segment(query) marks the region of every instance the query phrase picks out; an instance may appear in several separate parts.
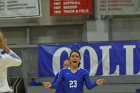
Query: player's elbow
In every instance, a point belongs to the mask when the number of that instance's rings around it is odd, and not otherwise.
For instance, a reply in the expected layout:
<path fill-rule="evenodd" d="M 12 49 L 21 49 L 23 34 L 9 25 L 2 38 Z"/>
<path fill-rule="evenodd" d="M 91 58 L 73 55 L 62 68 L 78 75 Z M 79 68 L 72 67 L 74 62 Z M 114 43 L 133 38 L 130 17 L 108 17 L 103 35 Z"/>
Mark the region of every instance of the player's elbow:
<path fill-rule="evenodd" d="M 91 86 L 87 86 L 88 91 L 89 90 L 93 88 Z"/>
<path fill-rule="evenodd" d="M 21 60 L 17 60 L 15 63 L 15 66 L 19 66 L 23 63 L 22 62 Z"/>
<path fill-rule="evenodd" d="M 19 60 L 17 65 L 19 66 L 23 63 L 21 62 L 23 61 Z"/>

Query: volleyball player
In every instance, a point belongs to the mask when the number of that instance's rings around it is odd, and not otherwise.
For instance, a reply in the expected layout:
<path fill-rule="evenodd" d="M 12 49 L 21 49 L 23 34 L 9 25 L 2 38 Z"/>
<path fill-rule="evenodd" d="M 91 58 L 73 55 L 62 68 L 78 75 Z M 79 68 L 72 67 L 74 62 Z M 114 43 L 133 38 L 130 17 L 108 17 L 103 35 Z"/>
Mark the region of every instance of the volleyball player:
<path fill-rule="evenodd" d="M 13 66 L 18 66 L 22 64 L 20 63 L 22 63 L 20 58 L 9 48 L 7 44 L 7 40 L 3 38 L 3 35 L 0 31 L 0 93 L 7 92 L 13 92 L 13 89 L 10 88 L 8 84 L 7 77 L 7 68 Z"/>
<path fill-rule="evenodd" d="M 56 89 L 60 87 L 58 86 L 61 86 L 62 81 L 64 85 L 63 89 L 64 93 L 84 93 L 83 90 L 84 82 L 86 86 L 89 89 L 91 89 L 97 86 L 97 85 L 101 85 L 105 82 L 104 79 L 99 79 L 92 83 L 91 82 L 89 76 L 89 72 L 85 69 L 79 68 L 80 62 L 81 56 L 80 58 L 80 53 L 78 51 L 74 51 L 70 53 L 69 62 L 70 60 L 70 66 L 71 67 L 67 68 L 61 70 L 58 78 L 56 82 L 52 84 L 49 82 L 45 82 L 43 83 L 45 88 L 54 88 Z"/>

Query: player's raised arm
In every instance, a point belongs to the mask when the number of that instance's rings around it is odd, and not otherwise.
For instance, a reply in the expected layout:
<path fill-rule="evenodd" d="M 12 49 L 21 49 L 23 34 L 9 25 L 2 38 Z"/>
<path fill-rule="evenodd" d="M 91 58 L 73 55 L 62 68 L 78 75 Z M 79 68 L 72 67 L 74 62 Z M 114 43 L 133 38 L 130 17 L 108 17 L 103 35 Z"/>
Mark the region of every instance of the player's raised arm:
<path fill-rule="evenodd" d="M 5 39 L 3 39 L 0 44 L 1 49 L 6 53 L 2 54 L 1 55 L 1 61 L 3 62 L 4 66 L 9 67 L 13 66 L 17 66 L 21 65 L 22 62 L 19 56 L 18 56 L 9 48 L 7 44 L 7 40 Z"/>
<path fill-rule="evenodd" d="M 4 54 L 6 55 L 2 56 L 2 60 L 4 63 L 6 67 L 16 66 L 20 66 L 22 62 L 20 58 L 11 50 L 10 50 L 9 54 Z"/>

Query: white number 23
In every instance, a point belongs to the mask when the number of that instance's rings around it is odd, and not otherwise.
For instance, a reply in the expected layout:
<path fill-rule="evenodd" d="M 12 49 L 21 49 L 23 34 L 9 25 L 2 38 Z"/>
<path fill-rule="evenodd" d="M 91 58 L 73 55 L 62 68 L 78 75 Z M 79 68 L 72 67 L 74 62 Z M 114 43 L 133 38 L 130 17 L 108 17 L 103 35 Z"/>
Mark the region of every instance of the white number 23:
<path fill-rule="evenodd" d="M 70 85 L 70 88 L 76 88 L 77 86 L 77 80 L 71 80 L 69 81 Z"/>

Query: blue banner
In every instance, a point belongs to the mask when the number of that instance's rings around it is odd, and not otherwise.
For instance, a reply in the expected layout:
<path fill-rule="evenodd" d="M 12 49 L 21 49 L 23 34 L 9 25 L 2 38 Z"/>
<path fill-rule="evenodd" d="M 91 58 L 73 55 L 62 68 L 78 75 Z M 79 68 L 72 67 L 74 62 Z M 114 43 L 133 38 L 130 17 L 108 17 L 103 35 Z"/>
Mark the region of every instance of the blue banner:
<path fill-rule="evenodd" d="M 49 77 L 53 76 L 59 72 L 63 67 L 63 63 L 66 58 L 67 60 L 71 51 L 79 51 L 81 55 L 81 63 L 80 67 L 88 70 L 90 74 L 90 76 L 100 75 L 103 76 L 109 76 L 128 75 L 140 75 L 140 42 L 103 42 L 101 43 L 87 43 L 73 44 L 55 45 L 39 45 L 38 48 L 38 66 L 39 76 L 42 77 Z"/>

